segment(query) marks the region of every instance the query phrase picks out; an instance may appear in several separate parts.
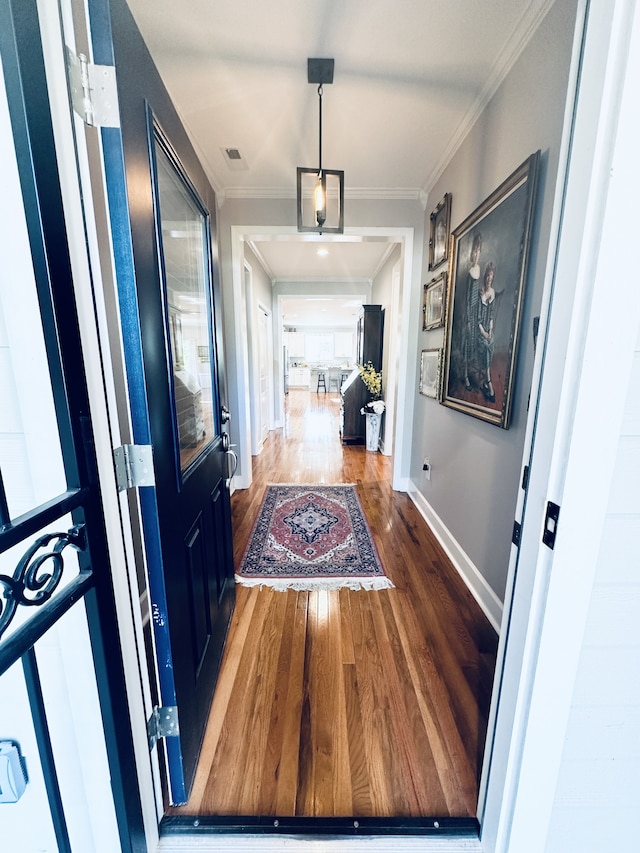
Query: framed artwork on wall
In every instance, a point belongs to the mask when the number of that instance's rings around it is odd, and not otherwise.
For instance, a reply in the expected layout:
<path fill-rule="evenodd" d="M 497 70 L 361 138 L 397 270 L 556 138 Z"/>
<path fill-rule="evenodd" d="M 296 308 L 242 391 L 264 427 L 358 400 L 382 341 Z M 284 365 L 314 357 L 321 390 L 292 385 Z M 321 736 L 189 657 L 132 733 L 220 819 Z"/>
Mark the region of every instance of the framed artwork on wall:
<path fill-rule="evenodd" d="M 420 377 L 419 392 L 428 397 L 437 398 L 439 393 L 441 359 L 442 349 L 430 349 L 421 351 Z"/>
<path fill-rule="evenodd" d="M 446 291 L 447 273 L 443 272 L 429 283 L 424 285 L 423 292 L 423 331 L 434 329 L 443 325 L 444 321 L 444 312 Z"/>
<path fill-rule="evenodd" d="M 451 243 L 450 279 L 448 288 L 443 373 L 440 401 L 445 405 L 506 429 L 510 419 L 520 321 L 524 295 L 539 152 L 535 152 L 523 163 L 468 217 L 453 232 Z"/>
<path fill-rule="evenodd" d="M 434 270 L 436 268 L 448 258 L 448 251 L 450 236 L 450 224 L 451 194 L 447 192 L 430 215 L 429 263 L 429 271 Z"/>

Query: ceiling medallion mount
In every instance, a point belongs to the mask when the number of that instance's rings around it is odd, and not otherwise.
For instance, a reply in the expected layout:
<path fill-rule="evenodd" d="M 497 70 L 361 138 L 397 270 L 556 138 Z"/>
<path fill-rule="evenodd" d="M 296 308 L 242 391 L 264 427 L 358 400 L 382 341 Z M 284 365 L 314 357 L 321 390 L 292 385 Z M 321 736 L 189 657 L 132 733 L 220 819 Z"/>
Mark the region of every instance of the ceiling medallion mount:
<path fill-rule="evenodd" d="M 307 63 L 308 82 L 318 86 L 319 110 L 319 155 L 317 168 L 297 167 L 297 222 L 298 231 L 323 233 L 344 233 L 344 171 L 324 169 L 322 165 L 322 101 L 324 84 L 333 84 L 334 59 L 320 58 L 308 58 Z"/>

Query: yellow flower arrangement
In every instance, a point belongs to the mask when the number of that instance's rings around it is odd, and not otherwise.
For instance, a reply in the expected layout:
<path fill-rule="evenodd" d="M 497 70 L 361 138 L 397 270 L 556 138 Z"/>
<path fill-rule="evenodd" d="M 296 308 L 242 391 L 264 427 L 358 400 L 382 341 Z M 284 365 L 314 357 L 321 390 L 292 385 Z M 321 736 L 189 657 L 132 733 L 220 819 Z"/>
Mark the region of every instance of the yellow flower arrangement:
<path fill-rule="evenodd" d="M 371 396 L 371 401 L 367 404 L 367 408 L 371 409 L 377 413 L 384 411 L 384 404 L 382 401 L 382 373 L 375 370 L 371 361 L 369 361 L 364 365 L 358 365 L 360 376 Z"/>

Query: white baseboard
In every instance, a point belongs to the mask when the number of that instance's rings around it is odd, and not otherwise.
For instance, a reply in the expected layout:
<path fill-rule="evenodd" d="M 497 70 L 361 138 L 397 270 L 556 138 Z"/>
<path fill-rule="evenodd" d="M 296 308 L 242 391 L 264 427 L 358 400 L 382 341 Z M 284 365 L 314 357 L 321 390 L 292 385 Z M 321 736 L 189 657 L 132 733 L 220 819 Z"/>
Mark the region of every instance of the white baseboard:
<path fill-rule="evenodd" d="M 449 558 L 498 634 L 502 618 L 503 604 L 477 568 L 459 544 L 417 487 L 413 481 L 409 481 L 407 491 L 411 499 L 447 554 Z"/>

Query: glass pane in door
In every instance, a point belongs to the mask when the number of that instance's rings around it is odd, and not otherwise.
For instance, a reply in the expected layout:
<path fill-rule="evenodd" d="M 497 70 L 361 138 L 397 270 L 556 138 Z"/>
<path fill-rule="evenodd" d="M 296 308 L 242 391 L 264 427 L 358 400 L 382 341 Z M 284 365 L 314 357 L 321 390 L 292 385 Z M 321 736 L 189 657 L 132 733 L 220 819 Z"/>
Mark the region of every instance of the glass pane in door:
<path fill-rule="evenodd" d="M 184 473 L 214 437 L 214 412 L 212 394 L 210 277 L 207 217 L 187 183 L 160 143 L 156 140 L 156 162 L 164 277 L 175 409 L 179 446 L 180 470 Z"/>

